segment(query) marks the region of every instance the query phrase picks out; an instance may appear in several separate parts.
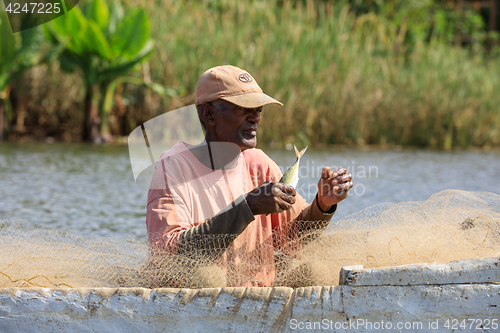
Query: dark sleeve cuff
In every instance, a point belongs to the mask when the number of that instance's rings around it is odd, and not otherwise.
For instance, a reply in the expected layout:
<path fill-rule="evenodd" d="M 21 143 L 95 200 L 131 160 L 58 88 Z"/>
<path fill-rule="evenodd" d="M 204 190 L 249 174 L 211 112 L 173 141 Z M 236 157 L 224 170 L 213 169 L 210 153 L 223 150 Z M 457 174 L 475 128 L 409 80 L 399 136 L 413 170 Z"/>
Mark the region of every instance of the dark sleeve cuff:
<path fill-rule="evenodd" d="M 332 205 L 327 212 L 325 212 L 320 208 L 319 203 L 318 195 L 317 193 L 315 199 L 317 207 L 321 213 L 323 213 L 325 215 L 332 215 L 336 212 L 337 206 L 337 204 Z"/>
<path fill-rule="evenodd" d="M 230 204 L 213 217 L 196 226 L 183 231 L 183 238 L 189 237 L 189 235 L 207 235 L 222 234 L 229 235 L 227 234 L 237 235 L 241 234 L 250 222 L 252 222 L 255 218 L 250 209 L 244 195 L 242 195 L 236 199 Z"/>
<path fill-rule="evenodd" d="M 242 213 L 245 217 L 245 220 L 249 222 L 251 222 L 255 219 L 254 215 L 251 210 L 251 209 L 248 204 L 244 195 L 238 197 L 235 201 L 236 204 L 241 206 Z"/>

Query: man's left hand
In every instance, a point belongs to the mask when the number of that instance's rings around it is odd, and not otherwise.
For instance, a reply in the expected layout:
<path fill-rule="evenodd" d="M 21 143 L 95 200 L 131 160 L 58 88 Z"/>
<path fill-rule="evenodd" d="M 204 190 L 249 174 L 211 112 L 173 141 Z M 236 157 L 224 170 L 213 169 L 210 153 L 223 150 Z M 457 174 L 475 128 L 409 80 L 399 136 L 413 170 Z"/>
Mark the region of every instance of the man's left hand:
<path fill-rule="evenodd" d="M 336 204 L 345 199 L 348 195 L 348 191 L 353 187 L 352 180 L 352 175 L 348 173 L 345 168 L 340 168 L 333 172 L 329 167 L 324 167 L 323 169 L 321 178 L 318 183 L 318 203 L 321 209 L 325 212 L 329 210 L 332 205 Z"/>

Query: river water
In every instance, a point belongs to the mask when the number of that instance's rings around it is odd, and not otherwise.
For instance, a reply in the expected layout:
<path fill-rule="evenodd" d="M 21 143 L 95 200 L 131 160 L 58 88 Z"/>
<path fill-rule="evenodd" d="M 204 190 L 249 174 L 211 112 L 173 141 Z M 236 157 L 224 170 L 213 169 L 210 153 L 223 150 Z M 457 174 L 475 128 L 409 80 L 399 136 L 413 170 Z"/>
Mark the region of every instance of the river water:
<path fill-rule="evenodd" d="M 0 216 L 11 220 L 26 221 L 67 230 L 74 230 L 103 236 L 113 234 L 129 235 L 140 241 L 146 241 L 145 213 L 147 192 L 135 184 L 131 168 L 127 146 L 95 146 L 83 144 L 25 144 L 5 143 L 0 145 Z M 377 203 L 392 202 L 421 201 L 438 192 L 447 189 L 454 189 L 500 193 L 500 152 L 440 152 L 421 150 L 384 151 L 342 150 L 317 150 L 309 149 L 301 160 L 300 179 L 297 190 L 310 203 L 316 193 L 316 185 L 323 166 L 346 167 L 352 174 L 355 187 L 350 191 L 349 197 L 340 204 L 334 219 L 339 219 Z M 294 151 L 263 149 L 280 167 L 286 168 L 295 161 Z"/>

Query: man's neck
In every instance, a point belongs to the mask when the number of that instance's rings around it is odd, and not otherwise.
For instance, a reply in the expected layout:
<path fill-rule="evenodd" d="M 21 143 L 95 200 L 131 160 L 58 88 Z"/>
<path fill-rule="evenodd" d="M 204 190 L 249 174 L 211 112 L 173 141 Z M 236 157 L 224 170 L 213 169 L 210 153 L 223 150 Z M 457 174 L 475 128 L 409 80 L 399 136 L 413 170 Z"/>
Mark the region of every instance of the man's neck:
<path fill-rule="evenodd" d="M 204 141 L 197 145 L 193 145 L 187 147 L 196 158 L 205 166 L 213 170 L 228 170 L 237 166 L 239 154 L 241 153 L 240 148 L 235 144 L 227 142 L 216 142 Z"/>

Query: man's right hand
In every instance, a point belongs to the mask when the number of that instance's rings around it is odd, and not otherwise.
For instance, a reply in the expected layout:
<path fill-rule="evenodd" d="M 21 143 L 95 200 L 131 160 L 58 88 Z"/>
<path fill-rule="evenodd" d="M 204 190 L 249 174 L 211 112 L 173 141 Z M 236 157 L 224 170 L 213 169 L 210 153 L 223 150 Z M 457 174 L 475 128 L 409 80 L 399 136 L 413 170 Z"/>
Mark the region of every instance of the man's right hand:
<path fill-rule="evenodd" d="M 251 210 L 254 215 L 279 213 L 286 210 L 289 210 L 296 201 L 296 191 L 292 186 L 274 181 L 267 181 L 262 184 L 250 192 L 246 194 L 246 200 Z"/>

